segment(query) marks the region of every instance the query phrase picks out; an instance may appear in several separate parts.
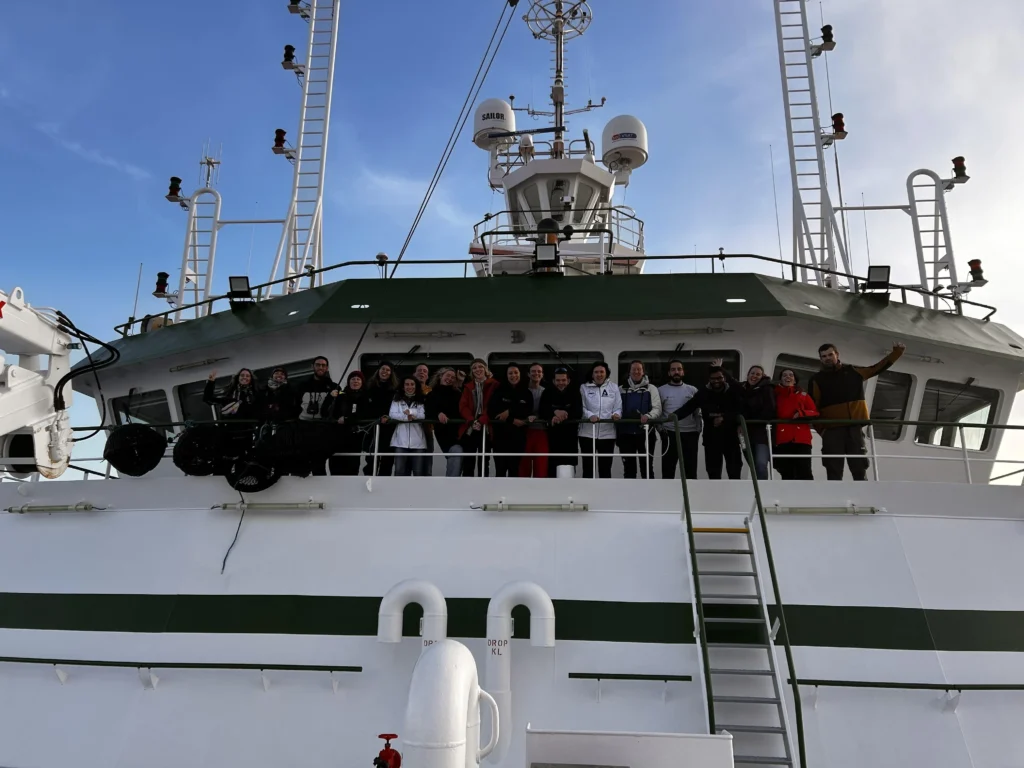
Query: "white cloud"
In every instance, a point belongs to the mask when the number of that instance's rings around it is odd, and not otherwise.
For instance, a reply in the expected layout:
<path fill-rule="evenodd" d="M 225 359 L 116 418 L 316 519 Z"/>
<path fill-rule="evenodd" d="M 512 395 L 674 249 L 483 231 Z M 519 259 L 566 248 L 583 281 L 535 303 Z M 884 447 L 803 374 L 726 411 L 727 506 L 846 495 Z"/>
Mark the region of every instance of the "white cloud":
<path fill-rule="evenodd" d="M 408 219 L 410 223 L 422 200 L 428 186 L 428 180 L 372 170 L 364 167 L 359 174 L 355 188 L 347 191 L 346 198 L 351 197 L 363 204 L 385 209 L 393 215 Z M 439 184 L 435 189 L 424 217 L 436 219 L 468 236 L 474 223 L 483 216 L 474 217 L 459 205 Z"/>
<path fill-rule="evenodd" d="M 146 170 L 133 164 L 125 162 L 104 154 L 98 150 L 83 146 L 80 142 L 68 139 L 60 135 L 58 125 L 54 123 L 41 123 L 36 126 L 38 130 L 66 150 L 89 162 L 110 168 L 137 180 L 145 180 L 151 178 L 151 174 Z"/>

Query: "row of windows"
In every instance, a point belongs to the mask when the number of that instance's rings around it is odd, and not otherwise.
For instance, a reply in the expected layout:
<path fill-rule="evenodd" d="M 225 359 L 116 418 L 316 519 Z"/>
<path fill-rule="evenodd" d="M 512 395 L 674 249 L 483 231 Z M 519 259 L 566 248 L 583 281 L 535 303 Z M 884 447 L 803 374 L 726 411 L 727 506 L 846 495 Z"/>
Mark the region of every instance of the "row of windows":
<path fill-rule="evenodd" d="M 997 390 L 966 384 L 930 379 L 926 382 L 918 420 L 983 425 L 993 423 L 998 399 Z M 687 382 L 704 382 L 712 359 L 722 358 L 727 368 L 738 374 L 739 353 L 734 350 L 699 350 L 680 352 L 659 350 L 622 352 L 618 360 L 618 379 L 623 382 L 628 375 L 630 362 L 635 359 L 644 361 L 646 372 L 653 384 L 666 382 L 669 362 L 675 358 L 684 360 Z M 524 368 L 536 362 L 542 365 L 549 381 L 557 367 L 568 368 L 573 381 L 582 381 L 594 363 L 605 358 L 600 352 L 557 351 L 550 347 L 544 352 L 493 353 L 488 358 L 489 368 L 501 379 L 508 364 L 515 362 Z M 906 421 L 913 381 L 912 375 L 890 370 L 878 375 L 870 410 L 871 420 Z M 146 424 L 164 424 L 172 421 L 169 405 L 162 389 L 113 399 L 111 404 L 118 423 L 130 421 Z M 426 362 L 432 370 L 447 366 L 468 372 L 474 355 L 454 353 L 402 357 L 372 353 L 361 355 L 360 368 L 368 377 L 385 360 L 391 361 L 399 377 L 411 374 L 418 363 Z M 182 417 L 186 420 L 206 421 L 217 418 L 216 410 L 203 402 L 205 379 L 176 387 Z M 921 425 L 915 428 L 915 443 L 960 448 L 960 430 L 955 427 L 936 427 Z M 785 367 L 795 370 L 804 386 L 820 367 L 818 360 L 780 354 L 772 378 L 777 380 Z M 970 426 L 962 431 L 969 450 L 983 450 L 988 447 L 991 430 Z M 293 385 L 312 375 L 312 359 L 283 364 Z M 898 441 L 903 435 L 904 425 L 881 425 L 873 427 L 877 440 Z M 253 370 L 258 382 L 268 380 L 275 366 Z M 231 374 L 216 378 L 215 385 L 219 391 L 230 383 Z M 167 436 L 174 430 L 165 428 Z"/>

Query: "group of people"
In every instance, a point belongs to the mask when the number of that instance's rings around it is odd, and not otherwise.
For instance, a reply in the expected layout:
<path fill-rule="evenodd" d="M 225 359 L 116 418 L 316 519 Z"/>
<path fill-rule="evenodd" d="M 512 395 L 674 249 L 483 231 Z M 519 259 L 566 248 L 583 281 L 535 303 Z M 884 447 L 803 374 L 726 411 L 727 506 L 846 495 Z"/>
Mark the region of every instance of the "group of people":
<path fill-rule="evenodd" d="M 360 370 L 349 372 L 344 384 L 333 382 L 325 356 L 314 359 L 312 376 L 293 387 L 284 368 L 275 368 L 265 386 L 258 385 L 251 370 L 242 368 L 223 392 L 215 391 L 216 371 L 210 374 L 203 401 L 220 407 L 222 419 L 255 423 L 297 420 L 336 425 L 335 454 L 313 474 L 358 475 L 363 454 L 365 475 L 430 475 L 435 445 L 446 456 L 446 476 L 487 476 L 493 459 L 495 477 L 554 477 L 573 474 L 581 458 L 583 477 L 610 477 L 617 446 L 626 478 L 653 478 L 658 434 L 661 439 L 661 477 L 674 478 L 681 454 L 685 477 L 696 480 L 698 448 L 702 434 L 707 477 L 720 480 L 723 466 L 729 479 L 739 479 L 743 464 L 740 417 L 747 419 L 753 470 L 759 479 L 769 479 L 771 462 L 782 479 L 813 480 L 811 455 L 812 427 L 822 435 L 823 464 L 829 480 L 842 480 L 845 456 L 854 480 L 865 480 L 868 467 L 862 427 L 828 422 L 867 420 L 863 382 L 890 367 L 904 353 L 904 344 L 895 343 L 891 353 L 872 367 L 841 364 L 835 344 L 823 344 L 818 351 L 823 368 L 812 376 L 805 392 L 794 368 L 784 368 L 774 383 L 761 365 L 752 365 L 742 383 L 728 373 L 721 359 L 713 361 L 703 388 L 686 383 L 683 360 L 670 361 L 667 381 L 659 387 L 649 381 L 643 361 L 633 360 L 623 385 L 613 382 L 608 364 L 595 362 L 583 384 L 572 385 L 568 368 L 559 366 L 547 383 L 543 366 L 535 362 L 524 369 L 510 362 L 498 379 L 483 359 L 474 359 L 467 373 L 443 366 L 432 374 L 426 364 L 418 364 L 410 374 L 399 377 L 393 364 L 383 360 L 368 380 Z"/>

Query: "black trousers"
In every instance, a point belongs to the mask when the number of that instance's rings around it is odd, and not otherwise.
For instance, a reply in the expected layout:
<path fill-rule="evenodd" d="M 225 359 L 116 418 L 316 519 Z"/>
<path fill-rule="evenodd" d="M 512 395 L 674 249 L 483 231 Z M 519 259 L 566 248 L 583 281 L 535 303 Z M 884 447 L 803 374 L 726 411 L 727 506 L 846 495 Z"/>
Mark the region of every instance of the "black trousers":
<path fill-rule="evenodd" d="M 549 450 L 552 454 L 575 454 L 578 449 L 578 441 L 576 433 L 576 424 L 569 426 L 570 431 L 556 427 L 549 428 L 548 436 Z M 576 467 L 578 463 L 577 456 L 550 456 L 548 460 L 548 476 L 552 478 L 557 477 L 557 470 L 559 466 L 569 465 Z"/>
<path fill-rule="evenodd" d="M 497 454 L 522 454 L 525 450 L 525 442 L 526 436 L 524 428 L 505 426 L 495 428 L 495 436 L 493 448 L 493 452 Z M 521 455 L 494 456 L 496 477 L 518 477 Z"/>
<path fill-rule="evenodd" d="M 679 436 L 682 447 L 685 476 L 688 480 L 697 480 L 697 467 L 700 432 L 680 432 Z M 665 430 L 660 433 L 663 447 L 662 458 L 662 479 L 675 479 L 678 465 L 678 454 L 674 432 Z"/>
<path fill-rule="evenodd" d="M 479 455 L 483 446 L 483 431 L 473 431 L 470 427 L 464 434 L 460 442 L 463 448 L 462 477 L 482 477 L 487 476 L 489 469 L 489 457 Z M 492 441 L 488 438 L 487 448 L 493 450 Z"/>
<path fill-rule="evenodd" d="M 583 478 L 594 478 L 594 464 L 593 455 L 596 449 L 597 454 L 598 476 L 602 478 L 610 478 L 615 448 L 615 439 L 596 439 L 580 437 L 579 442 L 583 466 Z"/>
<path fill-rule="evenodd" d="M 646 438 L 643 430 L 635 434 L 626 434 L 618 435 L 616 440 L 623 463 L 623 475 L 625 479 L 636 479 L 637 471 L 639 465 L 640 476 L 645 479 L 654 477 L 653 470 L 653 458 L 656 436 L 655 430 L 651 428 L 647 432 Z M 637 459 L 638 453 L 641 458 Z"/>
<path fill-rule="evenodd" d="M 705 466 L 709 479 L 721 479 L 723 458 L 729 479 L 740 479 L 743 465 L 739 437 L 734 428 L 730 427 L 723 427 L 716 429 L 705 430 L 704 437 Z"/>
<path fill-rule="evenodd" d="M 793 442 L 774 446 L 774 467 L 783 480 L 813 480 L 811 453 L 813 449 L 811 445 Z"/>
<path fill-rule="evenodd" d="M 844 473 L 844 459 L 841 455 L 847 455 L 845 461 L 849 466 L 852 477 L 855 481 L 865 481 L 869 462 L 865 456 L 866 452 L 865 440 L 862 428 L 857 426 L 828 427 L 822 434 L 822 451 L 824 455 L 822 462 L 826 470 L 827 480 L 842 480 Z M 829 457 L 828 454 L 842 454 L 835 457 Z"/>

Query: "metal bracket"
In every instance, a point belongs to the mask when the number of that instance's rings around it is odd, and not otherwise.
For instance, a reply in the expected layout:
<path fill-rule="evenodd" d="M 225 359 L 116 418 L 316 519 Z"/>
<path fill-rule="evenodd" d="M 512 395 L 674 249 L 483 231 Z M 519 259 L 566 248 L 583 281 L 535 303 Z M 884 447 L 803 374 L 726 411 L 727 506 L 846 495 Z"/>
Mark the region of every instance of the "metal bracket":
<path fill-rule="evenodd" d="M 961 691 L 957 690 L 947 690 L 943 696 L 943 711 L 949 713 L 956 713 L 961 699 Z"/>
<path fill-rule="evenodd" d="M 776 617 L 771 627 L 770 634 L 770 638 L 773 643 L 776 640 L 777 634 L 781 625 L 780 624 L 780 618 Z"/>

